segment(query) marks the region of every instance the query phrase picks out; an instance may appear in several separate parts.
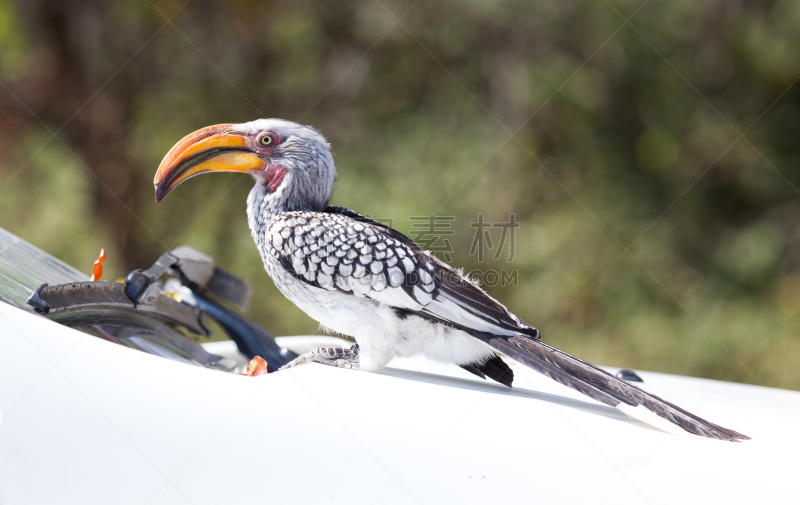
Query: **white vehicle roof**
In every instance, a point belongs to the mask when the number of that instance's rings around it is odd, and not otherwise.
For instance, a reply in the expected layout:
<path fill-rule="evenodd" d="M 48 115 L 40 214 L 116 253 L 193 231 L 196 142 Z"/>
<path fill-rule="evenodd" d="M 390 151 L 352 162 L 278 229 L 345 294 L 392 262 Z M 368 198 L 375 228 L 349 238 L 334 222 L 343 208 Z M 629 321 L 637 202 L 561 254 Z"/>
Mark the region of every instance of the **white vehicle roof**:
<path fill-rule="evenodd" d="M 55 323 L 37 315 L 0 302 L 0 502 L 4 504 L 203 504 L 298 503 L 302 504 L 579 503 L 669 504 L 678 503 L 786 503 L 800 501 L 796 482 L 800 449 L 800 393 L 717 381 L 641 372 L 643 387 L 703 417 L 752 437 L 751 441 L 735 443 L 671 435 L 652 429 L 527 369 L 515 366 L 515 389 L 480 380 L 454 366 L 442 366 L 415 360 L 394 361 L 386 371 L 377 375 L 314 364 L 258 377 L 245 377 L 173 361 L 114 344 Z M 294 337 L 295 348 L 317 344 L 314 337 Z"/>

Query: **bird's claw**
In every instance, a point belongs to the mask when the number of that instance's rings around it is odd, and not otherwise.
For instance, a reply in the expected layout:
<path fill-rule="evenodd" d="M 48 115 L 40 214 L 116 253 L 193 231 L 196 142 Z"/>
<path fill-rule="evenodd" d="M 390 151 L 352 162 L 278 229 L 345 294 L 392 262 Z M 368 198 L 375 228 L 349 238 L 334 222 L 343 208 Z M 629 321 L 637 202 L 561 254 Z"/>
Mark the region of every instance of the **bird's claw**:
<path fill-rule="evenodd" d="M 340 368 L 353 369 L 359 369 L 359 349 L 357 343 L 349 348 L 320 348 L 314 349 L 296 358 L 279 369 L 282 370 L 310 363 L 319 363 Z"/>

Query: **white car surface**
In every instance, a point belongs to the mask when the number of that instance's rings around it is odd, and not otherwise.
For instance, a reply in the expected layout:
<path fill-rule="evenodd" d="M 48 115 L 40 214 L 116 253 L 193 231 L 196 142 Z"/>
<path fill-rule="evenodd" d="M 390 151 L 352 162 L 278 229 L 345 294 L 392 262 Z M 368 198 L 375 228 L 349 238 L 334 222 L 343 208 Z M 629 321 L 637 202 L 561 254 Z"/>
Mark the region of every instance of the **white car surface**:
<path fill-rule="evenodd" d="M 707 419 L 751 436 L 753 440 L 735 443 L 671 435 L 653 429 L 518 365 L 514 390 L 480 380 L 458 368 L 417 361 L 395 361 L 385 373 L 371 374 L 314 364 L 258 377 L 241 376 L 168 360 L 102 340 L 55 323 L 33 313 L 0 302 L 0 504 L 194 504 L 426 504 L 469 503 L 618 504 L 800 503 L 797 456 L 800 452 L 800 393 L 717 381 L 642 372 L 643 387 Z M 326 337 L 282 338 L 281 344 L 298 350 L 325 342 Z M 210 344 L 219 353 L 237 357 L 229 344 Z"/>

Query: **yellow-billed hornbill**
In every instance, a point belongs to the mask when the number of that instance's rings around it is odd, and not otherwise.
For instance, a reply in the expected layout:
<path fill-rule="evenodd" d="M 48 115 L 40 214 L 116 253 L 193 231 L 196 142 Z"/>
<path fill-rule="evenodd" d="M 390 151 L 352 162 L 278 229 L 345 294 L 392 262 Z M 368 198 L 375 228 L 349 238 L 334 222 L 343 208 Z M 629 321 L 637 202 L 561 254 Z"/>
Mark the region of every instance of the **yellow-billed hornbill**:
<path fill-rule="evenodd" d="M 354 337 L 358 344 L 348 349 L 318 349 L 296 359 L 286 367 L 312 362 L 376 372 L 395 357 L 422 355 L 440 362 L 457 364 L 477 375 L 511 386 L 514 374 L 496 350 L 571 388 L 658 428 L 719 439 L 735 441 L 749 437 L 704 420 L 594 366 L 542 342 L 539 331 L 518 318 L 463 275 L 429 253 L 401 233 L 347 209 L 328 206 L 337 174 L 328 142 L 316 129 L 280 119 L 262 119 L 247 123 L 215 125 L 194 132 L 177 143 L 164 158 L 155 177 L 156 201 L 160 201 L 175 187 L 190 177 L 207 172 L 238 172 L 250 174 L 256 181 L 246 204 L 250 229 L 267 271 L 281 292 L 325 328 Z"/>

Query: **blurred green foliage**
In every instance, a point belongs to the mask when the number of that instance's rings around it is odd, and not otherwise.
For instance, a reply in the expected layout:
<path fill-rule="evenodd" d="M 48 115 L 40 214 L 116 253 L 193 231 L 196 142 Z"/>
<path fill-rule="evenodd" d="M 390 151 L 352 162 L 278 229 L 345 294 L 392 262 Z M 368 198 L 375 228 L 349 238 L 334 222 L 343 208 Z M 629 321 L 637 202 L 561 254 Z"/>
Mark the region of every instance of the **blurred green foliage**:
<path fill-rule="evenodd" d="M 214 175 L 191 180 L 156 207 L 150 182 L 161 157 L 183 135 L 210 124 L 279 116 L 319 127 L 333 145 L 340 176 L 333 202 L 392 222 L 401 232 L 411 230 L 410 216 L 453 216 L 453 262 L 468 269 L 518 270 L 518 286 L 490 287 L 489 292 L 544 333 L 546 340 L 592 362 L 800 389 L 800 250 L 798 246 L 800 163 L 800 4 L 796 1 L 536 1 L 298 1 L 288 2 L 178 0 L 165 2 L 0 0 L 0 225 L 87 272 L 101 247 L 106 247 L 109 279 L 149 264 L 165 250 L 184 242 L 215 256 L 223 267 L 251 280 L 255 293 L 249 315 L 276 334 L 316 333 L 317 325 L 281 296 L 266 275 L 248 232 L 244 210 L 251 181 L 245 177 Z M 507 221 L 511 212 L 520 220 L 513 264 L 489 255 L 482 265 L 469 253 L 479 212 L 489 221 Z"/>

